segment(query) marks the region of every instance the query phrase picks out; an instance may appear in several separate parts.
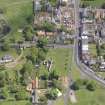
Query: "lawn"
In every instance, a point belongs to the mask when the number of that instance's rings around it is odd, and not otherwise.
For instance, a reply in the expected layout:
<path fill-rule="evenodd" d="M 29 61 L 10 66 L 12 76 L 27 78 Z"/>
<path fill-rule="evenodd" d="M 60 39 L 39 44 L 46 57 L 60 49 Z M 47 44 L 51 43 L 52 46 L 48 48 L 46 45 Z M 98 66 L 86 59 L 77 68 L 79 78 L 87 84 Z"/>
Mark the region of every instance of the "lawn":
<path fill-rule="evenodd" d="M 14 57 L 15 58 L 19 57 L 18 56 L 17 51 L 15 49 L 11 48 L 10 47 L 9 51 L 0 51 L 0 58 L 6 55 L 10 55 Z"/>
<path fill-rule="evenodd" d="M 81 0 L 81 3 L 85 3 L 90 5 L 94 7 L 94 6 L 99 7 L 104 3 L 105 3 L 105 0 Z"/>
<path fill-rule="evenodd" d="M 33 10 L 32 9 L 32 0 L 0 0 L 0 9 L 1 7 L 4 11 L 4 12 L 3 16 L 6 21 L 7 21 L 11 28 L 11 32 L 9 34 L 7 38 L 9 39 L 14 37 L 15 38 L 17 39 L 15 40 L 20 40 L 22 38 L 22 34 L 17 32 L 18 30 L 19 29 L 23 27 L 24 27 L 25 24 L 29 24 L 27 22 L 27 18 L 31 17 L 32 15 Z"/>
<path fill-rule="evenodd" d="M 54 104 L 55 105 L 64 105 L 64 99 L 62 98 L 60 98 L 56 100 Z"/>
<path fill-rule="evenodd" d="M 104 101 L 105 95 L 104 91 L 105 89 L 105 88 L 104 88 L 94 80 L 93 80 L 97 85 L 97 87 L 95 91 L 93 92 L 91 92 L 86 89 L 81 89 L 78 91 L 76 91 L 77 104 L 76 102 L 76 104 L 72 104 L 70 101 L 68 105 L 105 105 L 105 99 Z M 73 79 L 76 80 L 80 78 L 83 78 L 81 79 L 86 78 L 88 77 L 84 75 L 84 74 L 79 72 L 78 68 L 73 60 L 72 61 L 71 66 L 72 64 L 71 68 L 72 66 L 71 72 Z M 96 47 L 94 45 L 91 47 Z M 94 53 L 94 49 L 92 49 L 93 51 Z"/>
<path fill-rule="evenodd" d="M 47 56 L 47 59 L 52 58 L 53 60 L 53 65 L 52 69 L 56 70 L 59 75 L 67 75 L 68 71 L 68 67 L 70 63 L 71 59 L 72 61 L 72 55 L 71 57 L 72 51 L 72 49 L 58 48 L 60 49 L 50 49 Z"/>
<path fill-rule="evenodd" d="M 78 91 L 76 91 L 76 97 L 78 102 L 76 104 L 72 104 L 71 102 L 67 105 L 105 105 L 105 99 L 104 101 L 105 95 L 105 91 L 104 93 L 105 88 L 101 87 L 100 84 L 99 84 L 94 80 L 93 80 L 97 85 L 97 87 L 95 91 L 93 92 L 91 92 L 86 89 L 81 89 Z M 83 78 L 81 79 L 86 78 L 88 77 L 86 76 L 82 73 L 81 74 L 78 68 L 75 63 L 75 62 L 72 57 L 73 57 L 73 53 L 72 50 L 73 49 L 69 50 L 70 54 L 70 62 L 69 60 L 71 67 L 70 65 L 71 69 L 71 74 L 73 79 L 76 80 L 80 78 Z M 56 101 L 54 105 L 60 105 L 64 104 L 64 100 L 62 99 L 58 99 L 57 102 Z M 96 47 L 94 45 L 91 47 Z M 61 54 L 60 52 L 59 56 Z"/>
<path fill-rule="evenodd" d="M 97 53 L 96 44 L 89 44 L 89 52 L 92 56 L 93 57 L 97 57 Z"/>
<path fill-rule="evenodd" d="M 93 92 L 91 92 L 85 89 L 80 89 L 80 90 L 76 92 L 77 101 L 79 101 L 75 104 L 71 104 L 71 103 L 68 105 L 105 105 L 105 101 L 104 97 L 105 99 L 105 95 L 104 91 L 105 89 L 99 88 L 98 88 Z"/>
<path fill-rule="evenodd" d="M 27 102 L 28 104 L 28 101 L 2 101 L 4 102 L 0 102 L 0 105 L 26 105 Z"/>

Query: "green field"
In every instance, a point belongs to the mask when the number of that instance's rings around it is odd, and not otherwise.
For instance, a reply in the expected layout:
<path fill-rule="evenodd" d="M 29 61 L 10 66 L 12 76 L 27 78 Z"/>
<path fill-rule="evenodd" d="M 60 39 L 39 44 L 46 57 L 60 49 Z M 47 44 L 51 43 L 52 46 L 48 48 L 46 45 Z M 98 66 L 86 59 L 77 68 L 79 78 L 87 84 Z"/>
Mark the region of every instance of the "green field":
<path fill-rule="evenodd" d="M 76 92 L 77 102 L 76 104 L 71 104 L 71 103 L 68 105 L 105 105 L 105 99 L 104 101 L 105 95 L 104 91 L 105 89 L 100 88 L 98 89 L 97 89 L 93 92 L 91 92 L 85 89 L 82 89 Z"/>
<path fill-rule="evenodd" d="M 0 105 L 24 105 L 28 103 L 28 101 L 2 101 L 4 102 L 0 102 Z"/>
<path fill-rule="evenodd" d="M 97 53 L 96 44 L 89 44 L 89 51 L 90 53 L 93 57 L 97 57 Z"/>
<path fill-rule="evenodd" d="M 18 29 L 23 28 L 21 27 L 25 27 L 23 26 L 29 23 L 27 23 L 27 18 L 32 17 L 32 11 L 33 13 L 32 6 L 32 0 L 0 0 L 0 10 L 1 8 L 4 12 L 2 15 L 2 16 L 4 19 L 5 20 L 6 20 L 11 28 L 11 31 L 8 36 L 7 39 L 15 38 L 15 40 L 20 40 L 22 38 L 22 34 L 18 32 Z"/>
<path fill-rule="evenodd" d="M 105 89 L 105 88 L 104 88 L 94 80 L 92 80 L 96 83 L 97 87 L 96 85 L 96 90 L 92 92 L 87 90 L 88 89 L 80 89 L 80 90 L 75 92 L 77 100 L 77 103 L 76 104 L 72 104 L 70 101 L 68 105 L 105 105 L 105 99 L 104 101 L 105 95 L 104 91 Z M 79 72 L 79 70 L 77 66 L 76 66 L 74 61 L 72 61 L 72 67 L 71 71 L 72 77 L 75 81 L 76 80 L 80 78 L 82 79 L 85 78 L 86 80 L 87 76 Z M 93 47 L 92 45 L 93 49 L 91 49 L 93 53 L 97 52 L 95 51 L 97 50 L 93 48 L 96 46 L 93 45 Z M 91 80 L 92 79 L 88 80 L 91 81 Z"/>
<path fill-rule="evenodd" d="M 58 48 L 60 49 L 50 49 L 47 56 L 47 59 L 52 58 L 53 60 L 53 69 L 56 70 L 59 75 L 67 75 L 68 71 L 68 65 L 69 65 L 72 58 L 71 53 L 72 55 L 72 49 Z"/>
<path fill-rule="evenodd" d="M 58 73 L 62 75 L 65 75 L 63 74 L 67 75 L 67 73 L 69 72 L 65 71 L 64 67 L 65 63 L 64 64 L 65 58 L 68 56 L 64 56 L 68 53 L 70 54 L 68 58 L 69 58 L 69 61 L 71 69 L 72 78 L 75 80 L 79 79 L 80 78 L 86 78 L 84 74 L 83 76 L 83 74 L 79 72 L 78 68 L 73 60 L 73 53 L 72 51 L 74 50 L 70 49 L 65 49 L 61 48 L 63 49 L 50 49 L 50 50 L 47 57 L 50 58 L 48 57 L 52 57 L 54 61 L 55 67 Z M 76 91 L 77 104 L 76 102 L 76 104 L 72 104 L 70 101 L 68 105 L 104 105 L 104 101 L 105 102 L 103 97 L 105 97 L 104 89 L 98 85 L 96 86 L 98 86 L 94 92 L 91 92 L 86 89 L 81 89 L 78 91 Z M 64 98 L 61 98 L 57 99 L 54 103 L 54 105 L 64 105 Z M 100 98 L 101 97 L 103 98 Z"/>
<path fill-rule="evenodd" d="M 78 91 L 76 91 L 77 104 L 76 102 L 76 104 L 72 104 L 71 102 L 67 105 L 105 105 L 105 99 L 104 101 L 105 95 L 104 91 L 105 89 L 105 88 L 104 88 L 99 84 L 95 81 L 94 81 L 97 85 L 96 90 L 92 92 L 87 90 L 88 89 L 81 89 Z M 59 65 L 61 64 L 62 66 L 57 66 L 58 69 L 56 70 L 59 70 L 59 68 L 63 70 L 61 71 L 57 71 L 62 74 L 63 72 L 64 74 L 68 72 L 64 72 L 66 71 L 62 69 L 62 67 L 63 65 L 64 67 L 64 63 L 63 63 L 65 56 L 63 55 L 67 54 L 68 51 L 70 55 L 69 56 L 70 62 L 69 60 L 71 67 L 71 71 L 72 77 L 75 81 L 76 80 L 80 78 L 86 78 L 88 77 L 83 74 L 79 72 L 78 68 L 73 60 L 73 53 L 72 51 L 74 50 L 70 49 L 66 50 L 68 49 L 57 49 L 55 50 L 51 49 L 48 54 L 49 56 L 47 57 L 53 57 L 53 58 L 55 62 L 55 59 L 57 64 L 55 65 Z M 64 100 L 65 99 L 61 98 L 57 100 L 54 105 L 62 105 L 64 104 Z M 63 57 L 63 62 L 62 60 Z M 94 47 L 93 45 L 92 47 Z M 90 79 L 89 81 L 91 81 Z"/>
<path fill-rule="evenodd" d="M 105 0 L 81 0 L 81 3 L 85 3 L 90 5 L 94 7 L 94 6 L 99 7 L 104 3 L 105 3 Z"/>
<path fill-rule="evenodd" d="M 14 57 L 15 58 L 19 57 L 18 56 L 17 51 L 16 50 L 11 48 L 11 49 L 8 50 L 10 51 L 0 51 L 0 57 L 2 57 L 6 55 L 10 55 Z"/>
<path fill-rule="evenodd" d="M 56 100 L 54 104 L 55 105 L 64 105 L 64 99 L 62 98 L 60 98 Z"/>

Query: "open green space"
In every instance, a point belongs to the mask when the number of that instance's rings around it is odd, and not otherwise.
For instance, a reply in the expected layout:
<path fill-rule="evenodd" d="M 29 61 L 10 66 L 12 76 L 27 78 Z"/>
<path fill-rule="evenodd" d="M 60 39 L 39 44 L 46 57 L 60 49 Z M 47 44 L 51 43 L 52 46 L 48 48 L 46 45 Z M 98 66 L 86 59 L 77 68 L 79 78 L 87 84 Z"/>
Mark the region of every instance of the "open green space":
<path fill-rule="evenodd" d="M 89 44 L 89 51 L 90 53 L 93 57 L 97 57 L 97 53 L 96 44 Z"/>
<path fill-rule="evenodd" d="M 0 57 L 2 57 L 6 55 L 10 55 L 14 57 L 15 58 L 19 57 L 18 56 L 17 51 L 16 50 L 11 48 L 11 49 L 8 50 L 10 51 L 0 51 Z"/>
<path fill-rule="evenodd" d="M 2 101 L 4 102 L 0 102 L 0 105 L 24 105 L 28 103 L 28 101 Z"/>
<path fill-rule="evenodd" d="M 64 99 L 62 98 L 60 98 L 56 100 L 54 104 L 55 105 L 64 105 Z"/>
<path fill-rule="evenodd" d="M 94 6 L 99 7 L 104 3 L 105 3 L 105 0 L 81 0 L 81 3 L 85 3 L 90 5 L 94 7 Z"/>
<path fill-rule="evenodd" d="M 105 97 L 104 89 L 102 88 L 97 88 L 96 90 L 92 92 L 85 89 L 82 89 L 76 92 L 77 101 L 79 101 L 75 104 L 72 104 L 72 103 L 68 105 L 104 105 L 105 103 L 104 97 Z"/>
<path fill-rule="evenodd" d="M 6 20 L 11 28 L 11 31 L 8 36 L 7 39 L 10 39 L 15 38 L 15 40 L 19 40 L 22 39 L 22 34 L 18 32 L 17 33 L 18 29 L 25 27 L 23 26 L 29 23 L 28 22 L 32 16 L 32 11 L 33 13 L 32 6 L 32 0 L 0 0 L 0 9 L 1 9 L 5 12 L 1 15 L 3 15 L 2 18 L 3 16 L 4 20 Z"/>
<path fill-rule="evenodd" d="M 94 80 L 93 80 L 95 84 L 96 82 L 96 89 L 94 91 L 90 91 L 84 88 L 76 91 L 75 92 L 77 100 L 77 103 L 76 104 L 72 104 L 70 101 L 68 105 L 104 105 L 105 102 L 104 97 L 105 97 L 105 93 L 104 92 L 105 88 L 104 88 Z M 75 80 L 73 81 L 80 79 L 88 79 L 87 76 L 79 72 L 79 70 L 74 61 L 72 60 L 71 64 L 72 66 L 71 65 L 71 70 L 72 78 Z M 91 49 L 93 53 L 97 51 L 95 49 Z M 95 48 L 95 45 L 91 46 L 94 48 Z M 101 74 L 105 75 L 104 73 Z M 90 79 L 89 81 L 91 81 Z"/>
<path fill-rule="evenodd" d="M 72 54 L 72 49 L 58 48 L 60 49 L 50 49 L 47 56 L 47 59 L 51 58 L 53 61 L 53 65 L 52 69 L 56 70 L 59 75 L 67 75 L 68 71 L 68 66 L 70 63 L 71 58 L 72 60 L 71 52 Z"/>

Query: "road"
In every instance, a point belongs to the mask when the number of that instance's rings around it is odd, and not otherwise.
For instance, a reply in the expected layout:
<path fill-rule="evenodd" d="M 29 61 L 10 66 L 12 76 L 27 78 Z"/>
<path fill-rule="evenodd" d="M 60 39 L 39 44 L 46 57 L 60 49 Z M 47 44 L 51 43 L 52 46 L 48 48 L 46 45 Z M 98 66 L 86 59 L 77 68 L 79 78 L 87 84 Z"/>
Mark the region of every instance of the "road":
<path fill-rule="evenodd" d="M 11 45 L 9 46 L 13 48 L 17 48 L 21 47 L 22 49 L 22 47 L 27 48 L 29 48 L 33 46 L 33 47 L 37 45 L 36 44 L 37 42 L 32 43 L 31 41 L 28 41 L 21 44 L 17 43 L 12 43 L 8 44 Z M 46 47 L 51 48 L 56 48 L 54 49 L 61 48 L 73 48 L 73 45 L 71 44 L 66 44 L 68 45 L 64 44 L 60 45 L 62 44 L 47 44 Z M 4 44 L 0 43 L 0 47 L 4 46 L 2 45 Z"/>
<path fill-rule="evenodd" d="M 80 59 L 79 61 L 78 47 L 79 46 L 78 43 L 79 39 L 78 41 L 79 37 L 79 2 L 81 1 L 77 0 L 73 0 L 76 2 L 74 2 L 75 14 L 75 27 L 76 25 L 75 29 L 75 33 L 77 37 L 75 38 L 74 43 L 74 49 L 73 47 L 74 51 L 73 49 L 74 53 L 74 59 L 73 59 L 75 63 L 76 61 L 76 64 L 81 72 L 82 72 L 92 79 L 96 80 L 97 82 L 104 86 L 105 86 L 105 80 L 97 75 L 95 74 L 97 73 L 93 72 L 93 70 L 87 67 L 85 64 L 81 63 Z"/>

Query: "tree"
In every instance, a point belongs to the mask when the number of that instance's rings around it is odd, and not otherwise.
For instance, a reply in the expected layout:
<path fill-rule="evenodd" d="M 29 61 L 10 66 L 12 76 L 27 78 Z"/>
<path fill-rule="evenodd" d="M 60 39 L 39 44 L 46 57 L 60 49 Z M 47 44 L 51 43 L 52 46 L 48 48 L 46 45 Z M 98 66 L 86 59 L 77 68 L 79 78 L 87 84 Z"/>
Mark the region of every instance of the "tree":
<path fill-rule="evenodd" d="M 6 23 L 4 26 L 3 24 L 3 29 L 2 34 L 5 35 L 9 33 L 11 29 Z"/>
<path fill-rule="evenodd" d="M 26 41 L 31 41 L 33 37 L 34 32 L 33 34 L 33 28 L 30 26 L 26 26 L 23 31 L 24 36 Z"/>
<path fill-rule="evenodd" d="M 17 69 L 17 71 L 15 71 L 15 78 L 16 84 L 19 84 L 20 80 L 20 73 Z"/>
<path fill-rule="evenodd" d="M 9 33 L 11 29 L 4 19 L 0 19 L 0 33 L 1 35 L 5 35 Z"/>
<path fill-rule="evenodd" d="M 79 90 L 80 88 L 78 83 L 76 82 L 75 82 L 71 85 L 71 89 L 75 90 Z"/>
<path fill-rule="evenodd" d="M 41 79 L 43 80 L 47 80 L 48 78 L 48 73 L 43 73 L 45 74 L 41 75 Z"/>
<path fill-rule="evenodd" d="M 103 44 L 102 46 L 101 44 L 101 48 L 105 50 L 105 44 Z"/>
<path fill-rule="evenodd" d="M 3 44 L 2 49 L 3 51 L 7 51 L 11 48 L 10 47 L 9 43 L 5 41 Z"/>
<path fill-rule="evenodd" d="M 5 79 L 7 84 L 9 84 L 9 73 L 7 72 L 5 72 Z"/>
<path fill-rule="evenodd" d="M 59 76 L 55 70 L 51 71 L 51 73 L 49 74 L 49 78 L 50 80 L 54 79 L 58 80 Z"/>
<path fill-rule="evenodd" d="M 61 81 L 57 80 L 54 79 L 52 82 L 54 88 L 58 88 L 56 89 L 62 90 L 63 89 Z"/>
<path fill-rule="evenodd" d="M 38 53 L 37 62 L 39 62 L 40 64 L 40 62 L 45 60 L 46 56 L 46 54 L 41 48 Z"/>
<path fill-rule="evenodd" d="M 16 100 L 26 100 L 28 98 L 26 92 L 27 91 L 22 91 L 24 90 L 17 92 L 15 96 Z"/>
<path fill-rule="evenodd" d="M 33 69 L 33 65 L 31 61 L 29 59 L 24 65 L 20 72 L 24 77 L 25 72 L 26 73 L 27 72 L 29 74 L 31 74 Z"/>
<path fill-rule="evenodd" d="M 28 59 L 32 61 L 33 64 L 37 63 L 36 62 L 36 61 L 38 54 L 38 49 L 34 47 L 33 46 L 30 50 L 30 52 L 28 56 L 27 57 Z"/>
<path fill-rule="evenodd" d="M 10 92 L 13 93 L 17 93 L 20 89 L 20 87 L 19 86 L 15 84 L 11 84 L 10 87 Z"/>
<path fill-rule="evenodd" d="M 4 87 L 5 83 L 5 75 L 2 73 L 0 73 L 0 87 Z"/>
<path fill-rule="evenodd" d="M 31 104 L 33 103 L 29 102 L 24 105 L 33 105 Z"/>
<path fill-rule="evenodd" d="M 0 71 L 6 70 L 5 69 L 5 65 L 0 65 Z"/>
<path fill-rule="evenodd" d="M 33 66 L 32 62 L 28 60 L 23 66 L 24 67 L 20 70 L 20 74 L 22 75 L 20 78 L 20 82 L 21 80 L 22 85 L 26 85 L 27 83 L 28 77 L 32 75 Z"/>
<path fill-rule="evenodd" d="M 86 88 L 90 91 L 94 91 L 96 87 L 95 83 L 93 82 L 89 82 L 91 83 L 88 83 Z"/>
<path fill-rule="evenodd" d="M 42 39 L 42 38 L 38 40 L 37 43 L 37 47 L 39 48 L 43 48 L 48 44 L 48 40 L 45 38 Z"/>
<path fill-rule="evenodd" d="M 55 29 L 55 25 L 47 21 L 44 21 L 43 24 L 43 26 L 42 26 L 46 33 L 47 32 L 53 32 Z"/>
<path fill-rule="evenodd" d="M 49 91 L 48 92 L 46 95 L 47 98 L 50 99 L 55 100 L 57 98 L 57 94 L 58 94 L 55 88 L 54 88 Z"/>
<path fill-rule="evenodd" d="M 103 3 L 101 7 L 103 9 L 105 9 L 105 3 Z"/>
<path fill-rule="evenodd" d="M 47 98 L 45 96 L 41 96 L 39 99 L 39 102 L 42 103 L 44 104 L 42 105 L 47 105 Z"/>
<path fill-rule="evenodd" d="M 90 4 L 86 2 L 82 2 L 84 3 L 81 3 L 81 7 L 84 8 L 88 7 L 89 5 Z"/>
<path fill-rule="evenodd" d="M 1 89 L 0 96 L 1 97 L 4 99 L 6 99 L 8 95 L 8 91 L 4 89 Z"/>

